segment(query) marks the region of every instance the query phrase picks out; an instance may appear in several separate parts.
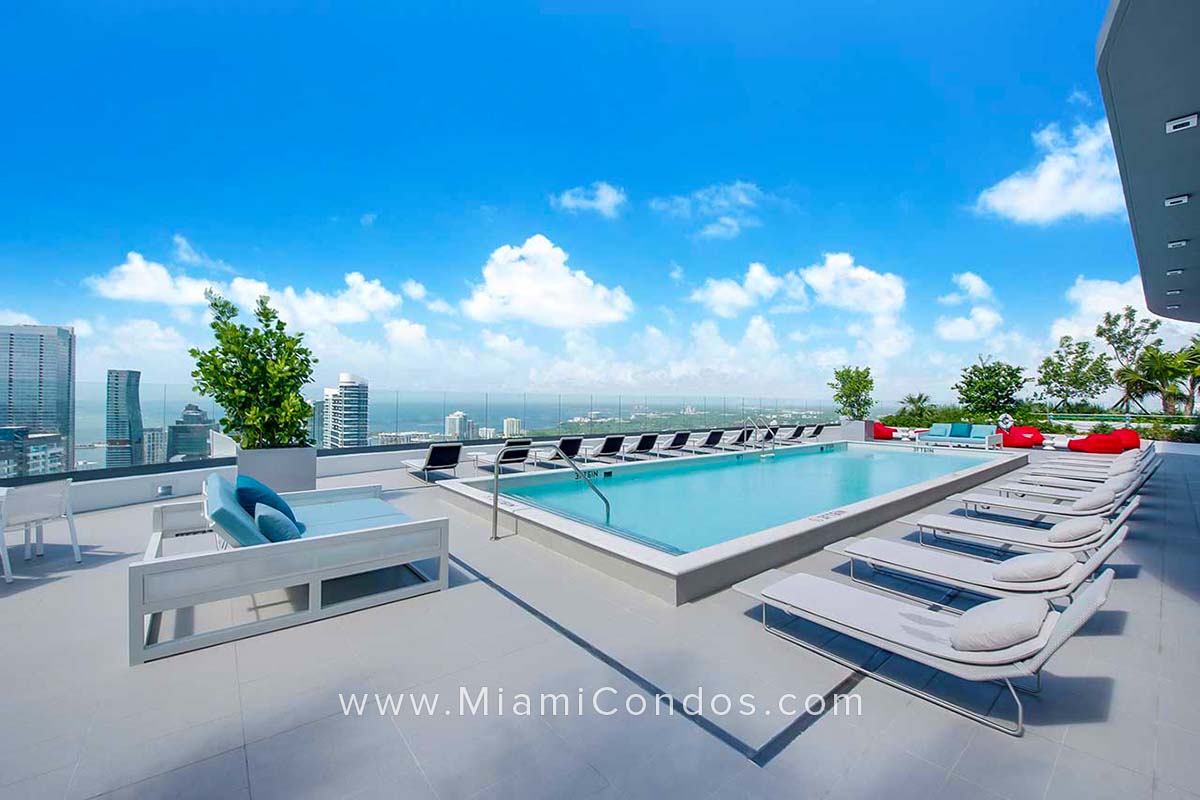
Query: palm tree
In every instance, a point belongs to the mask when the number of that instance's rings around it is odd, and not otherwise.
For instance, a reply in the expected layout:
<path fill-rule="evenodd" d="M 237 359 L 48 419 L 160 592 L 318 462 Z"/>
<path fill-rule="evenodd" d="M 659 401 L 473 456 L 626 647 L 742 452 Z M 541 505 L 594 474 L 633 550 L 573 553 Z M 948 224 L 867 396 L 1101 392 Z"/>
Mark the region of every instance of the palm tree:
<path fill-rule="evenodd" d="M 1176 414 L 1176 402 L 1185 396 L 1179 385 L 1189 373 L 1182 353 L 1163 350 L 1156 346 L 1145 347 L 1139 356 L 1136 368 L 1145 386 L 1151 390 L 1147 393 L 1158 394 L 1162 401 L 1162 411 L 1166 414 Z"/>
<path fill-rule="evenodd" d="M 901 405 L 900 409 L 901 413 L 910 414 L 914 416 L 921 417 L 925 416 L 931 409 L 931 399 L 929 395 L 924 393 L 916 393 L 904 396 L 901 400 Z"/>
<path fill-rule="evenodd" d="M 1197 396 L 1200 391 L 1200 333 L 1192 338 L 1190 345 L 1179 353 L 1186 371 L 1185 379 L 1186 383 L 1185 388 L 1186 395 L 1185 400 L 1185 414 L 1194 416 Z"/>

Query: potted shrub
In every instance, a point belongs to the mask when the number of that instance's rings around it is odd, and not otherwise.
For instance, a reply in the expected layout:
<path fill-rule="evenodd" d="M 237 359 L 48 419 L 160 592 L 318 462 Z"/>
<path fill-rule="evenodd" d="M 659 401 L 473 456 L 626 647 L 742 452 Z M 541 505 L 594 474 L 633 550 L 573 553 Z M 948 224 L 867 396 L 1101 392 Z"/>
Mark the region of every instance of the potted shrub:
<path fill-rule="evenodd" d="M 834 390 L 833 399 L 837 407 L 841 428 L 839 438 L 857 441 L 869 440 L 873 438 L 873 422 L 867 419 L 875 403 L 872 393 L 874 389 L 874 381 L 869 367 L 845 366 L 834 371 L 834 380 L 827 385 Z"/>
<path fill-rule="evenodd" d="M 197 393 L 214 399 L 224 413 L 219 422 L 224 434 L 234 442 L 239 474 L 253 477 L 280 492 L 315 489 L 316 478 L 316 449 L 309 444 L 308 429 L 313 407 L 302 397 L 301 390 L 311 379 L 315 360 L 303 341 L 303 333 L 290 334 L 265 295 L 259 298 L 254 313 L 257 324 L 254 328 L 236 321 L 238 306 L 209 289 L 205 295 L 211 311 L 215 346 L 208 350 L 190 349 L 196 365 L 192 373 Z"/>

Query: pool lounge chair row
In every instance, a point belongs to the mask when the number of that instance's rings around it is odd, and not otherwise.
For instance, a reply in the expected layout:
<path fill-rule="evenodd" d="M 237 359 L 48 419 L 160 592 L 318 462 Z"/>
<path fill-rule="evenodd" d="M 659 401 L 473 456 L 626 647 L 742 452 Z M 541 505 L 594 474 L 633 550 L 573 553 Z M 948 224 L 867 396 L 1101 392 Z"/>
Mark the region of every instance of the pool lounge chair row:
<path fill-rule="evenodd" d="M 566 457 L 581 463 L 626 461 L 686 454 L 690 455 L 749 449 L 765 444 L 786 445 L 819 438 L 826 425 L 798 425 L 786 435 L 780 435 L 778 426 L 773 426 L 760 433 L 753 428 L 743 428 L 737 431 L 729 441 L 724 441 L 728 431 L 721 429 L 710 430 L 695 446 L 691 442 L 693 434 L 688 431 L 678 431 L 672 434 L 640 434 L 629 443 L 630 437 L 624 434 L 607 435 L 596 446 L 585 448 L 583 435 L 561 437 L 554 447 L 539 447 L 529 438 L 507 440 L 501 451 L 494 454 L 479 453 L 472 455 L 476 468 L 485 467 L 492 469 L 510 467 L 524 470 L 528 466 L 562 466 Z M 449 473 L 456 476 L 464 454 L 462 442 L 444 442 L 430 444 L 424 458 L 404 460 L 401 464 L 427 481 L 431 473 Z"/>
<path fill-rule="evenodd" d="M 871 580 L 871 592 L 810 575 L 771 571 L 765 589 L 744 591 L 762 602 L 763 626 L 772 633 L 862 673 L 1006 733 L 1021 736 L 1024 726 L 1020 679 L 1032 679 L 1040 689 L 1040 672 L 1052 655 L 1094 615 L 1107 599 L 1115 574 L 1103 567 L 1128 536 L 1127 520 L 1140 505 L 1139 490 L 1159 466 L 1156 455 L 1140 453 L 1124 459 L 1133 469 L 1096 474 L 1087 463 L 1048 477 L 1030 468 L 985 491 L 959 496 L 968 512 L 999 510 L 1004 520 L 944 514 L 926 514 L 915 521 L 916 542 L 850 537 L 825 548 L 848 558 L 851 581 L 867 584 L 854 569 L 856 564 L 947 592 L 940 605 Z M 960 706 L 844 658 L 767 620 L 768 606 L 965 680 L 1000 682 L 1016 703 L 1016 718 L 1011 724 Z M 944 603 L 960 594 L 985 601 L 964 611 Z"/>

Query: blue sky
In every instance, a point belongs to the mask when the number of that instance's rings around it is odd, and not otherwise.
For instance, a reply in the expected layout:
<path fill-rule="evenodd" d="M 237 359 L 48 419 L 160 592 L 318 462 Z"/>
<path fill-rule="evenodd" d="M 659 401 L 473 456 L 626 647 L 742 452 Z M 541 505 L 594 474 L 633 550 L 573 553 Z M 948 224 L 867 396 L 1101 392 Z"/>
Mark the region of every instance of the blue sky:
<path fill-rule="evenodd" d="M 879 373 L 882 398 L 922 389 L 945 398 L 959 368 L 982 353 L 1032 365 L 1060 333 L 1086 334 L 1104 309 L 1142 303 L 1133 250 L 1096 84 L 1093 53 L 1105 0 L 1051 3 L 844 2 L 831 9 L 801 4 L 605 3 L 603 12 L 580 4 L 261 4 L 259 12 L 216 10 L 208 3 L 45 4 L 10 11 L 0 50 L 7 85 L 0 198 L 0 320 L 75 323 L 80 331 L 80 379 L 99 379 L 107 367 L 141 368 L 147 381 L 187 381 L 186 347 L 207 339 L 200 294 L 211 283 L 242 303 L 268 291 L 318 352 L 320 382 L 351 369 L 388 388 L 747 393 L 818 398 L 833 365 L 868 362 Z M 1184 338 L 1196 327 L 1172 323 L 1169 337 Z"/>

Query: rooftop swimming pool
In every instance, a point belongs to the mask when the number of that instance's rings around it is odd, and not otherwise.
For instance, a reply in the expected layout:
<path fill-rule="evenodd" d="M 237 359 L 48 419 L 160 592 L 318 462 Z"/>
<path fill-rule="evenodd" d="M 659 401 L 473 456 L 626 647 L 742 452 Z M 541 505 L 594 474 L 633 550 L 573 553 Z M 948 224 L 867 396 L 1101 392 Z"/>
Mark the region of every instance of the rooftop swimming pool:
<path fill-rule="evenodd" d="M 606 525 L 603 503 L 572 470 L 563 468 L 500 476 L 498 497 L 493 495 L 495 478 L 479 477 L 443 482 L 453 503 L 496 522 L 496 538 L 521 535 L 675 604 L 687 602 L 816 551 L 833 542 L 868 531 L 957 492 L 965 491 L 1028 463 L 1025 452 L 975 451 L 901 443 L 841 441 L 780 447 L 765 459 L 755 450 L 648 460 L 621 464 L 582 464 L 588 476 L 611 503 L 612 517 Z"/>
<path fill-rule="evenodd" d="M 611 502 L 611 520 L 606 526 L 603 502 L 576 476 L 556 475 L 553 480 L 517 484 L 503 490 L 503 495 L 612 532 L 671 554 L 684 554 L 795 520 L 817 516 L 860 501 L 980 465 L 993 458 L 990 454 L 961 451 L 920 452 L 909 449 L 878 447 L 850 447 L 831 444 L 818 447 L 778 448 L 773 456 L 760 457 L 757 451 L 741 453 L 740 457 L 717 459 L 673 459 L 660 461 L 654 469 L 633 470 L 588 468 L 588 475 Z"/>

